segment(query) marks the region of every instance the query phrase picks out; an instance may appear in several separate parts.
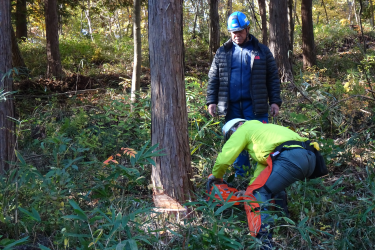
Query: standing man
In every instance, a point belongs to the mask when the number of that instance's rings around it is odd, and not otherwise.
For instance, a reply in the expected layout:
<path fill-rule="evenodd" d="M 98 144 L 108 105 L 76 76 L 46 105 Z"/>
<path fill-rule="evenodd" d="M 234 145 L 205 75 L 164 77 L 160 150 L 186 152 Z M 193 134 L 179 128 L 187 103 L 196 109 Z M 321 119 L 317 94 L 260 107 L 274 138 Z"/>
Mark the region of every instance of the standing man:
<path fill-rule="evenodd" d="M 268 112 L 270 104 L 270 111 L 272 116 L 277 116 L 282 102 L 280 96 L 280 81 L 277 66 L 274 58 L 268 47 L 260 43 L 253 35 L 249 34 L 249 26 L 250 22 L 244 14 L 240 12 L 235 12 L 228 17 L 228 30 L 231 34 L 231 38 L 218 49 L 215 56 L 210 69 L 206 103 L 211 116 L 215 116 L 216 114 L 225 116 L 225 122 L 235 118 L 242 118 L 248 120 L 258 120 L 264 123 L 268 123 Z M 239 156 L 234 163 L 234 167 L 237 175 L 245 176 L 250 167 L 249 154 L 245 150 Z"/>

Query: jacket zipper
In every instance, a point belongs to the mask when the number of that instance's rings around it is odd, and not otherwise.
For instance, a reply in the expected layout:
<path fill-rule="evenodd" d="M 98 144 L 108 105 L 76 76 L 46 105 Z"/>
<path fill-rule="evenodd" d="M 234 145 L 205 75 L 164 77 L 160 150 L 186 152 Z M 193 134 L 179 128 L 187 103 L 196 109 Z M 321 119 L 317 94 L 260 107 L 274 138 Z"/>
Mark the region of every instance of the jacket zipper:
<path fill-rule="evenodd" d="M 243 86 L 242 79 L 242 59 L 243 53 L 242 55 L 243 49 L 242 47 L 241 49 L 241 65 L 240 63 L 241 69 L 241 71 L 240 78 L 241 76 L 240 80 L 241 84 L 240 91 L 240 110 L 243 116 L 242 103 L 242 84 Z"/>
<path fill-rule="evenodd" d="M 251 59 L 250 69 L 251 77 L 250 81 L 251 79 L 250 88 L 250 95 L 251 93 L 252 102 L 254 101 L 252 88 L 253 82 L 253 75 L 252 70 L 255 57 L 257 53 L 254 52 L 254 48 L 251 52 L 251 56 L 250 61 Z M 256 116 L 258 114 L 256 113 L 254 108 L 254 104 L 252 103 L 253 108 L 253 112 Z"/>

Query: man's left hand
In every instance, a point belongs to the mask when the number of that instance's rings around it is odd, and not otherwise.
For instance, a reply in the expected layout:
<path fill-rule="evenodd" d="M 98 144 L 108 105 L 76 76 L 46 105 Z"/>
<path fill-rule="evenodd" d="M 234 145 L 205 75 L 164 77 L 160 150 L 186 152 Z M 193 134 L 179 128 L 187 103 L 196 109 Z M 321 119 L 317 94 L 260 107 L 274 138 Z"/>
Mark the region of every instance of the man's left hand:
<path fill-rule="evenodd" d="M 274 117 L 278 115 L 279 113 L 279 106 L 276 104 L 272 104 L 270 110 L 271 108 L 270 112 L 271 110 L 271 115 Z"/>

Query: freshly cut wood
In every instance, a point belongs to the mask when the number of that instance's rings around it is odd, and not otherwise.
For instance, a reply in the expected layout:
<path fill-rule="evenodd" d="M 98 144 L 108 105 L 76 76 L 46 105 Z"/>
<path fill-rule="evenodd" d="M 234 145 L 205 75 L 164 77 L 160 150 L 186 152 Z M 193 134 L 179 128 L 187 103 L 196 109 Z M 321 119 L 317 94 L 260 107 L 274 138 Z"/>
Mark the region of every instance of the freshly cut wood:
<path fill-rule="evenodd" d="M 157 194 L 153 196 L 154 203 L 156 208 L 156 211 L 186 211 L 186 208 L 185 208 L 177 201 L 169 196 L 165 194 Z"/>

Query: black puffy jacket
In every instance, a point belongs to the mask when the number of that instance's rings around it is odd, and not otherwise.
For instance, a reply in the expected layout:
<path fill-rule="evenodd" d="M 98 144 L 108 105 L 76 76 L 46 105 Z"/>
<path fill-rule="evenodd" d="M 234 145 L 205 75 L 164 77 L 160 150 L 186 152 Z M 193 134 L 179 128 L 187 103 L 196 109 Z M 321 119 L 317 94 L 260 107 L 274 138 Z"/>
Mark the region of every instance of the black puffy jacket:
<path fill-rule="evenodd" d="M 268 113 L 269 104 L 277 104 L 280 108 L 282 101 L 280 95 L 280 79 L 279 79 L 277 66 L 274 58 L 268 47 L 260 43 L 252 34 L 249 35 L 253 45 L 253 50 L 251 54 L 251 78 L 250 85 L 253 109 L 255 114 L 263 114 Z M 212 104 L 218 104 L 218 115 L 226 115 L 228 107 L 230 74 L 231 70 L 232 49 L 233 43 L 231 39 L 230 39 L 220 47 L 217 51 L 213 61 L 208 75 L 209 79 L 207 90 L 207 96 L 206 101 L 207 105 Z"/>

